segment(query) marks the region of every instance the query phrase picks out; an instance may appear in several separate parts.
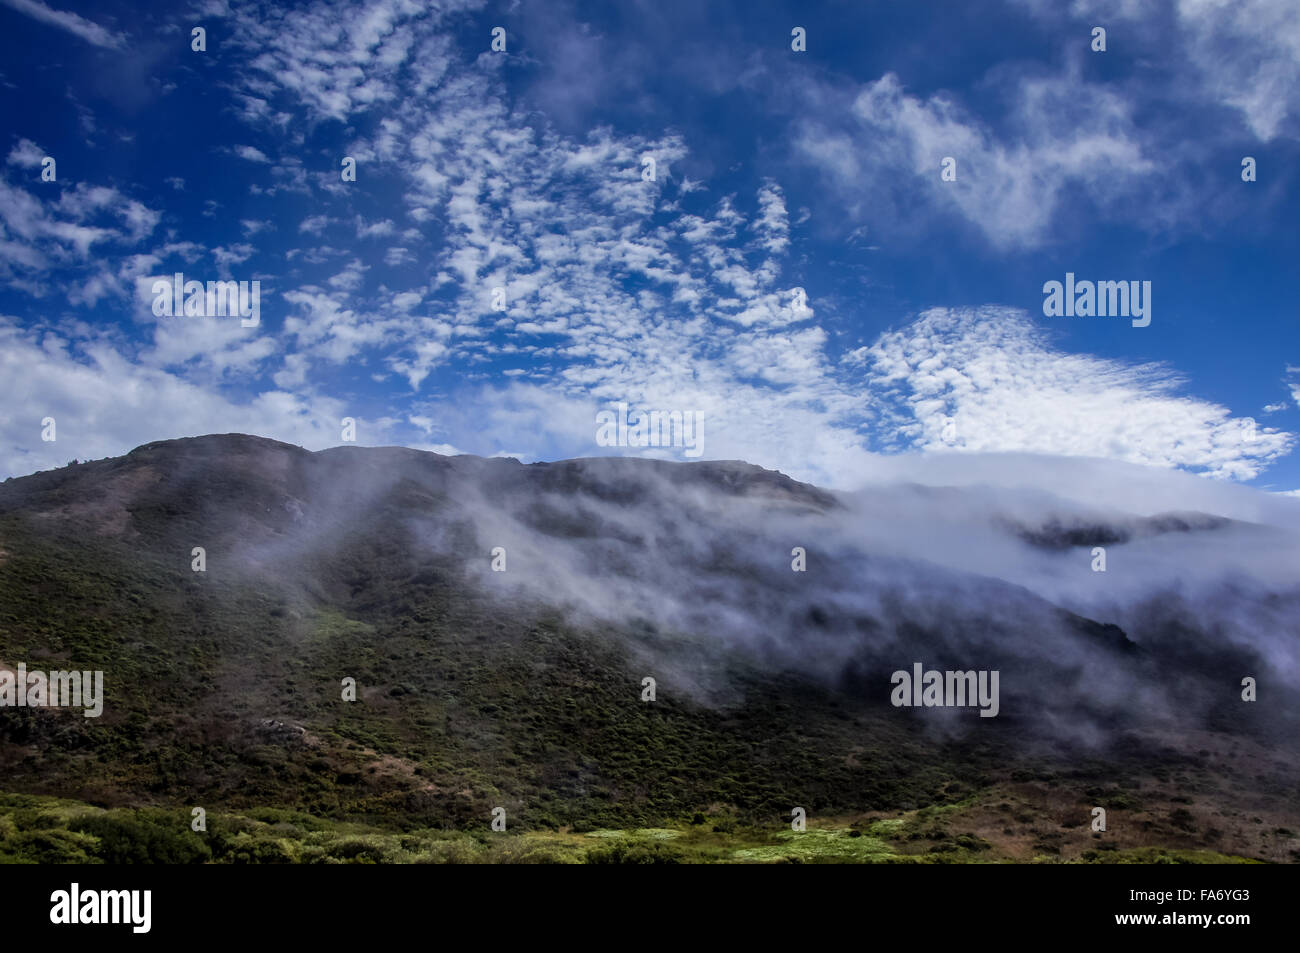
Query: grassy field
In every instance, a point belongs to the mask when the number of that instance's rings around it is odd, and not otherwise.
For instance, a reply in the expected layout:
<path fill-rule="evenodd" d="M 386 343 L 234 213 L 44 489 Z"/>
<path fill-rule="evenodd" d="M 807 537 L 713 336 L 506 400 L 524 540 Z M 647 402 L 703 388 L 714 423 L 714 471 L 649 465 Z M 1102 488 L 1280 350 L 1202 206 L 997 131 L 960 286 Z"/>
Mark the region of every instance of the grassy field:
<path fill-rule="evenodd" d="M 663 828 L 491 832 L 485 823 L 481 829 L 462 832 L 422 829 L 396 833 L 357 823 L 329 821 L 296 812 L 273 809 L 207 815 L 205 832 L 189 831 L 190 817 L 176 810 L 103 810 L 78 802 L 28 795 L 0 795 L 0 863 L 582 863 L 607 864 L 704 863 L 991 863 L 1015 861 L 1039 863 L 1232 863 L 1252 861 L 1201 849 L 1122 848 L 1101 839 L 1071 859 L 1047 853 L 1024 857 L 1010 856 L 970 833 L 951 834 L 947 821 L 960 818 L 960 811 L 927 809 L 892 818 L 833 818 L 812 822 L 805 831 L 737 824 L 732 818 L 694 818 L 692 823 Z"/>

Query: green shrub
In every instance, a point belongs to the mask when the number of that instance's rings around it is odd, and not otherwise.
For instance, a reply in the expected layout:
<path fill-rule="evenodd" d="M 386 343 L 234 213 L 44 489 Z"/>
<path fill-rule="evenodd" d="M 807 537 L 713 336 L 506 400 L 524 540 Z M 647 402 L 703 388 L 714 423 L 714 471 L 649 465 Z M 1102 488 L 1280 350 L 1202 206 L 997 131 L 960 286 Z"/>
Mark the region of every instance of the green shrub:
<path fill-rule="evenodd" d="M 0 863 L 72 864 L 100 863 L 95 853 L 97 842 L 94 836 L 58 829 L 19 833 L 6 840 L 0 853 Z"/>
<path fill-rule="evenodd" d="M 682 862 L 682 853 L 662 841 L 640 842 L 629 839 L 625 839 L 597 847 L 588 851 L 585 858 L 586 863 L 593 864 L 677 864 Z"/>
<path fill-rule="evenodd" d="M 156 817 L 140 814 L 128 816 L 109 813 L 76 818 L 68 824 L 68 831 L 88 834 L 98 839 L 96 854 L 104 863 L 147 863 L 182 864 L 201 863 L 211 858 L 211 850 L 199 836 L 190 831 L 181 819 L 167 816 Z"/>

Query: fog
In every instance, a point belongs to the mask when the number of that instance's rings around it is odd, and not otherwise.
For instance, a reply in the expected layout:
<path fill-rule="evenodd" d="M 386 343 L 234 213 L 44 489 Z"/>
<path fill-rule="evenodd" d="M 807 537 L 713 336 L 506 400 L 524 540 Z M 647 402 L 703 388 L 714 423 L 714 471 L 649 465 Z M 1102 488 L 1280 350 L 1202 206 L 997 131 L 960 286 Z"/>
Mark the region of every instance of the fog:
<path fill-rule="evenodd" d="M 1300 669 L 1300 501 L 1173 472 L 1095 461 L 1012 455 L 934 455 L 882 459 L 853 492 L 830 493 L 741 462 L 680 463 L 611 457 L 526 466 L 513 460 L 453 457 L 389 448 L 341 448 L 310 455 L 288 532 L 272 541 L 246 543 L 252 564 L 304 565 L 304 555 L 337 542 L 342 526 L 397 520 L 414 564 L 451 566 L 462 589 L 521 617 L 556 611 L 571 625 L 626 647 L 634 680 L 655 676 L 660 694 L 677 693 L 707 704 L 728 705 L 744 697 L 738 670 L 797 673 L 872 703 L 889 706 L 890 674 L 921 662 L 927 669 L 1001 672 L 998 718 L 980 719 L 976 710 L 898 711 L 959 733 L 982 730 L 987 721 L 1058 740 L 1101 745 L 1132 729 L 1178 738 L 1210 725 L 1263 733 L 1292 730 L 1299 707 L 1295 687 Z M 1243 702 L 1241 681 L 1256 678 L 1259 701 Z M 792 569 L 798 547 L 806 553 L 806 571 Z M 492 569 L 496 549 L 504 550 L 504 572 Z"/>
<path fill-rule="evenodd" d="M 894 459 L 867 476 L 857 492 L 828 494 L 740 463 L 678 464 L 610 457 L 531 466 L 461 457 L 440 478 L 451 506 L 431 518 L 412 517 L 411 528 L 431 553 L 454 557 L 453 540 L 474 539 L 474 551 L 462 553 L 466 585 L 514 608 L 555 607 L 571 621 L 624 641 L 660 687 L 722 705 L 737 697 L 727 673 L 738 660 L 777 671 L 796 671 L 873 701 L 887 700 L 890 673 L 918 662 L 943 670 L 1000 670 L 1003 717 L 1077 740 L 1100 742 L 1114 725 L 1191 731 L 1212 714 L 1239 711 L 1242 677 L 1255 677 L 1262 687 L 1259 705 L 1285 721 L 1295 714 L 1294 678 L 1300 669 L 1300 543 L 1294 501 L 1179 474 L 1099 463 L 1037 458 Z M 1105 572 L 1095 571 L 1094 543 L 1105 547 Z M 792 569 L 796 546 L 806 551 L 806 572 Z M 493 572 L 491 552 L 501 547 L 506 570 Z"/>

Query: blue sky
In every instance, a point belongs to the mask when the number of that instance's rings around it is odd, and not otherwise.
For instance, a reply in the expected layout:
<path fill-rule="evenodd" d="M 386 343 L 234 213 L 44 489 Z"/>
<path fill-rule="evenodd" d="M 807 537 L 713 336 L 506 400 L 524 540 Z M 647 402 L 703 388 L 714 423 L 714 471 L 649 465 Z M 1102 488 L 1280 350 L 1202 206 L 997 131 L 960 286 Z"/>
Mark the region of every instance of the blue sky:
<path fill-rule="evenodd" d="M 885 454 L 1027 452 L 1143 463 L 1284 492 L 1300 489 L 1300 341 L 1296 288 L 1300 255 L 1300 18 L 1291 2 L 1024 0 L 982 4 L 473 3 L 73 4 L 0 0 L 0 470 L 6 476 L 124 452 L 146 441 L 213 432 L 248 431 L 318 449 L 342 442 L 341 418 L 357 420 L 357 442 L 543 460 L 617 452 L 683 459 L 682 450 L 598 447 L 594 415 L 614 403 L 702 415 L 705 459 L 744 459 L 827 485 L 850 486 Z M 237 318 L 155 316 L 151 284 L 180 270 L 189 279 L 260 281 L 260 325 L 246 329 Z M 1044 316 L 1043 284 L 1069 273 L 1094 281 L 1151 281 L 1151 319 Z M 357 159 L 356 182 L 341 180 L 342 157 Z M 1242 182 L 1242 157 L 1256 159 L 1257 181 Z M 1091 50 L 1093 27 L 1106 28 L 1106 52 Z M 506 29 L 506 52 L 491 51 L 493 27 Z M 56 419 L 57 441 L 41 441 L 43 418 Z M 805 28 L 807 51 L 791 50 L 792 28 Z M 56 159 L 56 181 L 41 181 L 44 157 Z M 941 179 L 943 157 L 956 159 L 956 181 Z M 196 26 L 206 29 L 206 51 L 190 48 Z M 807 310 L 792 308 L 793 288 L 805 289 Z"/>

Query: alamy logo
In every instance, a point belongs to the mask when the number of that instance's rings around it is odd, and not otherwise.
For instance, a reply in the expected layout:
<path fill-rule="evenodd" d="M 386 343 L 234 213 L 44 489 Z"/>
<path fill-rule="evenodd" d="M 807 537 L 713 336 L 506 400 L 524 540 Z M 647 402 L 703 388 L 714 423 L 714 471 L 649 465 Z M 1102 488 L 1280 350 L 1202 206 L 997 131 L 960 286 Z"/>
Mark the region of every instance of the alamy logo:
<path fill-rule="evenodd" d="M 637 415 L 635 422 L 630 421 L 627 402 L 619 402 L 614 410 L 599 410 L 596 415 L 597 430 L 596 437 L 597 444 L 602 447 L 618 446 L 625 447 L 683 447 L 684 456 L 694 458 L 702 455 L 702 414 L 698 411 L 651 411 Z"/>
<path fill-rule="evenodd" d="M 85 707 L 84 716 L 88 718 L 99 717 L 103 710 L 103 671 L 72 671 L 28 672 L 25 663 L 19 663 L 16 671 L 0 668 L 0 707 Z"/>
<path fill-rule="evenodd" d="M 130 924 L 136 934 L 148 933 L 151 928 L 151 890 L 93 890 L 81 891 L 79 884 L 74 881 L 69 890 L 56 890 L 51 895 L 50 922 L 57 925 L 98 924 Z"/>
<path fill-rule="evenodd" d="M 1068 316 L 1131 317 L 1132 327 L 1147 327 L 1151 320 L 1151 281 L 1075 281 L 1074 273 L 1067 271 L 1064 283 L 1052 280 L 1043 285 L 1044 300 L 1043 315 L 1050 317 Z"/>
<path fill-rule="evenodd" d="M 904 670 L 894 671 L 890 682 L 895 686 L 891 694 L 891 702 L 896 707 L 962 707 L 979 705 L 981 717 L 995 717 L 999 711 L 999 671 L 941 671 L 935 670 L 923 671 L 923 663 L 915 662 L 911 673 Z"/>
<path fill-rule="evenodd" d="M 189 316 L 207 317 L 240 316 L 242 327 L 256 327 L 260 322 L 260 280 L 244 281 L 209 281 L 205 284 L 197 280 L 185 281 L 182 273 L 175 273 L 171 279 L 154 280 L 151 290 L 154 295 L 153 312 L 156 316 Z"/>

